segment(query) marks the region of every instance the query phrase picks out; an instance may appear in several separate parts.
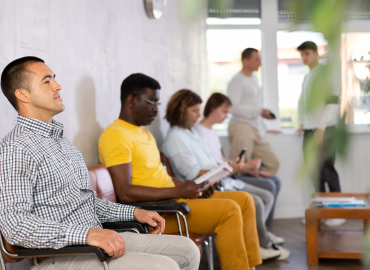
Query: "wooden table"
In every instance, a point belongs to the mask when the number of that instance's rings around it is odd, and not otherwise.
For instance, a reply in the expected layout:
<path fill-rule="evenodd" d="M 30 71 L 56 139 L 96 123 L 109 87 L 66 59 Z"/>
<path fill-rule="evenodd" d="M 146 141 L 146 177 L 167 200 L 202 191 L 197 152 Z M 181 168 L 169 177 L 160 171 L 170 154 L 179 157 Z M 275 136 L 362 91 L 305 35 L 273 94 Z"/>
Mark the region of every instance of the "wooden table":
<path fill-rule="evenodd" d="M 318 196 L 329 197 L 354 197 L 365 200 L 366 204 L 365 208 L 314 208 L 310 204 L 310 208 L 305 211 L 306 224 L 307 263 L 308 266 L 317 266 L 320 258 L 362 259 L 362 247 L 364 236 L 364 232 L 367 227 L 370 216 L 370 206 L 368 194 L 352 193 L 341 193 L 333 192 L 331 193 L 316 193 L 314 197 Z M 321 219 L 332 219 L 332 218 L 355 219 L 364 219 L 364 230 L 345 230 L 323 229 L 321 227 Z"/>

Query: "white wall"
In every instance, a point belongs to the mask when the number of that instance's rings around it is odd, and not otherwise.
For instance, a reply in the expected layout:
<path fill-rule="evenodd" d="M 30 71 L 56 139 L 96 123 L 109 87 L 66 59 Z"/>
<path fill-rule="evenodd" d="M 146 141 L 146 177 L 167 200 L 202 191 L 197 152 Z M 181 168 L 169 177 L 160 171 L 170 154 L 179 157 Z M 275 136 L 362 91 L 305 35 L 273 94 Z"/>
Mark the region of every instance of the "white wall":
<path fill-rule="evenodd" d="M 303 157 L 302 150 L 302 138 L 298 138 L 295 134 L 283 134 L 277 135 L 267 134 L 266 138 L 270 143 L 273 150 L 280 162 L 280 167 L 277 173 L 282 182 L 282 188 L 278 198 L 276 207 L 275 218 L 295 218 L 304 216 L 304 212 L 308 205 L 310 195 L 312 191 L 312 187 L 306 177 L 298 172 L 301 165 Z M 370 191 L 370 183 L 369 179 L 370 171 L 370 166 L 368 166 L 370 159 L 370 133 L 351 133 L 346 159 L 337 158 L 335 165 L 339 175 L 342 192 L 366 193 Z M 222 145 L 225 153 L 229 153 L 230 145 L 229 138 L 224 135 L 221 139 Z"/>
<path fill-rule="evenodd" d="M 173 92 L 185 87 L 200 93 L 205 91 L 206 74 L 205 21 L 190 24 L 183 21 L 179 11 L 180 0 L 167 0 L 167 7 L 161 20 L 152 20 L 147 18 L 142 0 L 75 0 L 71 1 L 57 0 L 50 1 L 40 0 L 0 0 L 0 71 L 12 60 L 23 56 L 32 55 L 42 58 L 57 75 L 56 79 L 62 86 L 61 94 L 67 110 L 54 118 L 65 125 L 65 134 L 82 153 L 88 166 L 99 162 L 97 146 L 99 135 L 118 116 L 120 108 L 120 84 L 125 77 L 134 72 L 144 73 L 157 79 L 162 86 L 161 95 L 162 106 L 158 117 L 149 128 L 154 134 L 160 146 L 168 128 L 167 122 L 163 120 L 165 105 Z M 15 125 L 17 114 L 4 96 L 0 93 L 0 138 L 4 137 Z"/>

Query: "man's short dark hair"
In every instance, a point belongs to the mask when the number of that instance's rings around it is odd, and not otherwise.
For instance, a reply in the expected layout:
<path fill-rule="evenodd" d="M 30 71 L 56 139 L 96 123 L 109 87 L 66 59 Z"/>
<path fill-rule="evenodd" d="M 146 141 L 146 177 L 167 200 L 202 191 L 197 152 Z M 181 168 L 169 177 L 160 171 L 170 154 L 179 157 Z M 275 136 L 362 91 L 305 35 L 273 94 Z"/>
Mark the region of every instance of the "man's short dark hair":
<path fill-rule="evenodd" d="M 317 52 L 317 47 L 316 43 L 315 43 L 311 41 L 305 41 L 307 42 L 303 42 L 301 45 L 300 44 L 297 48 L 298 51 L 302 51 L 308 49 L 313 50 L 313 52 Z"/>
<path fill-rule="evenodd" d="M 258 50 L 254 48 L 246 48 L 242 53 L 241 57 L 242 61 L 244 59 L 250 59 L 252 55 L 253 52 L 257 52 L 258 54 Z"/>
<path fill-rule="evenodd" d="M 123 103 L 129 95 L 139 95 L 144 94 L 147 88 L 158 90 L 161 89 L 159 82 L 152 78 L 148 76 L 141 73 L 130 74 L 126 79 L 124 79 L 121 85 L 121 102 Z"/>
<path fill-rule="evenodd" d="M 1 76 L 1 87 L 3 92 L 5 96 L 15 109 L 18 110 L 18 106 L 17 99 L 14 92 L 18 89 L 25 89 L 30 92 L 29 72 L 27 70 L 27 66 L 34 63 L 40 62 L 45 63 L 42 59 L 32 56 L 27 56 L 15 60 L 8 64 L 4 69 Z"/>

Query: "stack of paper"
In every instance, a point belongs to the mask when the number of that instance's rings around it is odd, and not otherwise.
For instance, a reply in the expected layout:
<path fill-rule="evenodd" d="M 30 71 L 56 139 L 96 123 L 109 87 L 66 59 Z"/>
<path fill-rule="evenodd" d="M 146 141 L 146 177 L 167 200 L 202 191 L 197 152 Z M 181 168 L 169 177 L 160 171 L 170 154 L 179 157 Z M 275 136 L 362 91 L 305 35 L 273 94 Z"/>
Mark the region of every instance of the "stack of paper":
<path fill-rule="evenodd" d="M 317 197 L 311 200 L 311 201 L 315 203 L 319 203 L 323 206 L 321 207 L 334 208 L 344 208 L 365 207 L 365 202 L 366 201 L 357 199 L 354 197 Z"/>
<path fill-rule="evenodd" d="M 232 167 L 226 162 L 224 162 L 224 163 L 220 165 L 201 176 L 194 180 L 196 184 L 199 184 L 205 181 L 209 181 L 211 185 L 212 184 L 224 178 L 228 175 L 233 171 Z"/>

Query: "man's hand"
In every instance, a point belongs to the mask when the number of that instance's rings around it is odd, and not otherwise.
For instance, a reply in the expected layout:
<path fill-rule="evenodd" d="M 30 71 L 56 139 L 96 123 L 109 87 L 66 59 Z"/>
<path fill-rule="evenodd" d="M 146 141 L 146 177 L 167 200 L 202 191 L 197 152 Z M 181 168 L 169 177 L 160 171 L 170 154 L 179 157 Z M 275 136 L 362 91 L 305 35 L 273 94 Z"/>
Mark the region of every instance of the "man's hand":
<path fill-rule="evenodd" d="M 322 144 L 324 136 L 325 131 L 320 129 L 317 129 L 314 134 L 314 138 L 315 140 L 318 145 Z"/>
<path fill-rule="evenodd" d="M 238 172 L 243 168 L 244 164 L 244 154 L 241 158 L 241 159 L 240 161 L 239 156 L 237 157 L 232 161 L 228 160 L 229 165 L 231 166 L 233 170 L 231 174 L 230 172 L 230 175 L 234 174 Z"/>
<path fill-rule="evenodd" d="M 270 178 L 273 175 L 267 172 L 261 171 L 248 171 L 247 173 L 253 177 L 260 179 L 262 179 L 262 177 Z"/>
<path fill-rule="evenodd" d="M 214 184 L 209 186 L 208 189 L 207 189 L 203 191 L 201 196 L 199 197 L 202 198 L 208 198 L 213 195 L 214 191 L 218 184 L 218 182 L 214 183 Z"/>
<path fill-rule="evenodd" d="M 124 238 L 116 232 L 112 230 L 95 228 L 91 228 L 87 236 L 87 245 L 94 246 L 98 247 L 106 251 L 108 255 L 114 258 L 117 258 L 125 254 L 126 250 L 126 246 Z"/>
<path fill-rule="evenodd" d="M 190 180 L 189 180 L 184 183 L 184 184 L 177 188 L 181 189 L 180 190 L 180 197 L 182 198 L 186 198 L 193 199 L 198 197 L 200 193 L 204 191 L 205 190 L 205 186 L 209 183 L 208 181 L 202 182 L 204 183 L 196 184 L 194 181 Z"/>
<path fill-rule="evenodd" d="M 296 132 L 299 138 L 301 136 L 304 130 L 303 125 L 300 125 L 300 126 Z"/>
<path fill-rule="evenodd" d="M 261 113 L 262 117 L 270 120 L 276 119 L 268 113 L 270 113 L 270 110 L 266 109 L 262 109 Z"/>
<path fill-rule="evenodd" d="M 158 213 L 137 208 L 136 208 L 134 212 L 134 216 L 137 221 L 141 223 L 145 223 L 156 229 L 152 232 L 154 234 L 163 233 L 163 232 L 165 228 L 165 221 Z"/>

